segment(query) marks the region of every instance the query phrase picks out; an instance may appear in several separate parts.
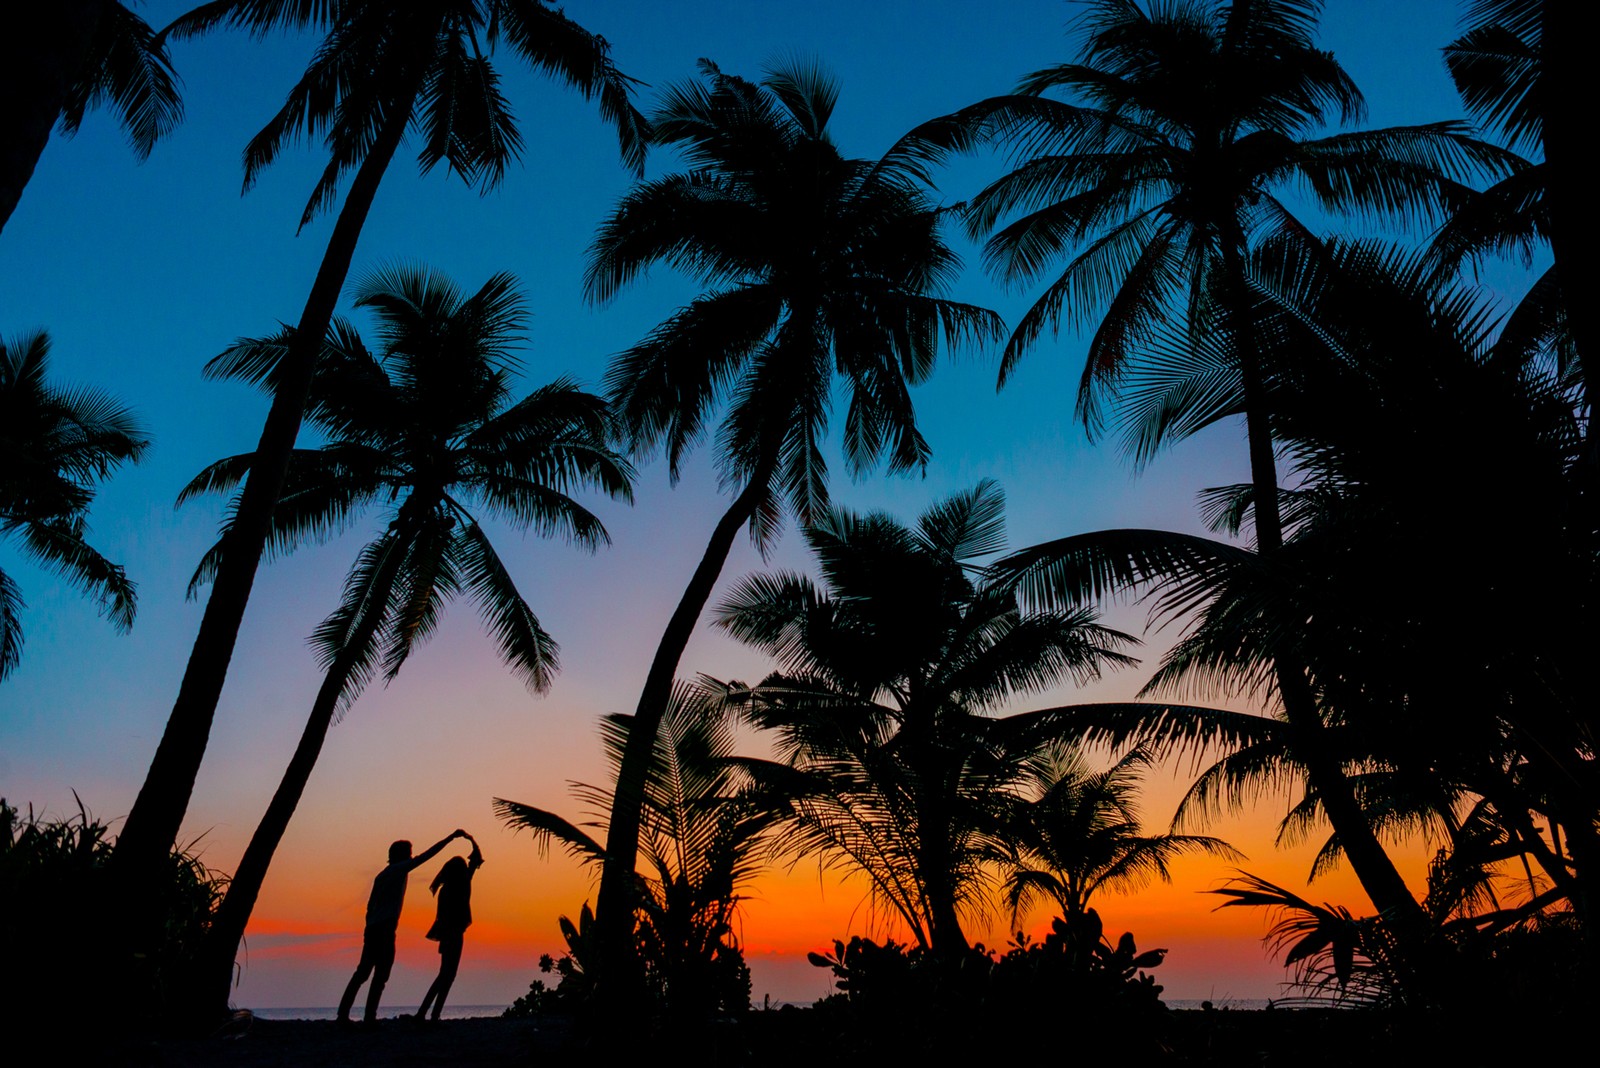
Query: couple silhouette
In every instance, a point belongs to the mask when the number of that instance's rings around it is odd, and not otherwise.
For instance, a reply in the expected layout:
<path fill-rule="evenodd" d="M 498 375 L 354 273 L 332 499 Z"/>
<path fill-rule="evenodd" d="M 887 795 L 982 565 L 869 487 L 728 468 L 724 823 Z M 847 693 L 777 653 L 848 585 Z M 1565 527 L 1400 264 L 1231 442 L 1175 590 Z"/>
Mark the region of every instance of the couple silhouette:
<path fill-rule="evenodd" d="M 440 970 L 417 1013 L 417 1018 L 437 1021 L 459 966 L 466 928 L 471 925 L 470 899 L 472 878 L 484 859 L 474 838 L 459 828 L 414 858 L 410 840 L 394 841 L 389 848 L 388 863 L 375 877 L 367 905 L 361 959 L 341 998 L 337 1012 L 338 1022 L 350 1023 L 350 1011 L 361 985 L 371 978 L 363 1019 L 370 1024 L 376 1020 L 378 1007 L 394 963 L 397 926 L 401 916 L 409 873 L 435 856 L 455 839 L 464 838 L 472 844 L 469 857 L 454 856 L 444 863 L 429 887 L 437 899 L 436 918 L 426 937 L 439 943 Z"/>

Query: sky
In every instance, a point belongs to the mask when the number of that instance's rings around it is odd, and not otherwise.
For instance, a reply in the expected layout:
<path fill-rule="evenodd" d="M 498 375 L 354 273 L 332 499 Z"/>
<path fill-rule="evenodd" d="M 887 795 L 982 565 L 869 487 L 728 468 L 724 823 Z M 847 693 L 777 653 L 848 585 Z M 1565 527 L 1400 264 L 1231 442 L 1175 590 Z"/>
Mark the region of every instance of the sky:
<path fill-rule="evenodd" d="M 139 583 L 139 620 L 119 636 L 86 600 L 0 542 L 0 563 L 27 597 L 23 662 L 0 688 L 0 797 L 59 816 L 76 811 L 74 792 L 95 815 L 116 822 L 129 810 L 170 709 L 203 606 L 184 597 L 189 575 L 216 533 L 221 501 L 172 506 L 178 491 L 205 463 L 254 447 L 266 400 L 243 385 L 202 381 L 200 367 L 234 340 L 296 320 L 332 224 L 326 215 L 296 234 L 301 209 L 324 162 L 315 145 L 286 153 L 242 196 L 240 150 L 280 104 L 314 47 L 311 37 L 221 34 L 173 45 L 186 119 L 141 165 L 107 114 L 91 114 L 77 138 L 54 137 L 0 240 L 0 336 L 49 330 L 55 381 L 107 389 L 137 410 L 154 442 L 147 459 L 104 486 L 91 513 L 91 541 Z M 603 713 L 632 710 L 656 641 L 722 508 L 709 450 L 698 451 L 673 487 L 661 462 L 641 463 L 634 507 L 592 497 L 613 543 L 595 554 L 490 525 L 522 592 L 561 647 L 562 672 L 548 695 L 533 697 L 502 667 L 471 605 L 458 603 L 390 686 L 373 685 L 331 734 L 257 905 L 235 1003 L 255 1007 L 332 1005 L 357 957 L 365 899 L 391 839 L 411 838 L 419 850 L 459 826 L 477 835 L 486 854 L 454 1004 L 505 1004 L 528 987 L 539 954 L 561 950 L 556 921 L 593 897 L 591 874 L 499 826 L 489 806 L 498 795 L 581 817 L 568 782 L 605 782 L 595 723 Z M 404 148 L 385 177 L 356 255 L 353 277 L 391 263 L 428 264 L 470 291 L 501 270 L 516 274 L 532 314 L 523 359 L 526 390 L 565 374 L 598 389 L 608 359 L 695 294 L 686 280 L 657 269 L 605 308 L 584 304 L 580 271 L 593 228 L 631 184 L 594 106 L 501 58 L 498 66 L 528 147 L 521 163 L 487 196 L 440 172 L 422 176 Z M 1008 89 L 1021 75 L 1071 55 L 1061 0 L 813 0 L 704 0 L 691 4 L 570 0 L 567 15 L 609 40 L 616 65 L 640 81 L 640 106 L 709 57 L 727 72 L 755 77 L 775 59 L 818 59 L 843 85 L 832 133 L 847 156 L 874 156 L 917 123 Z M 833 456 L 835 502 L 911 520 L 932 502 L 989 477 L 1005 487 L 1012 546 L 1109 526 L 1200 530 L 1195 493 L 1247 477 L 1241 427 L 1218 425 L 1137 471 L 1112 443 L 1090 443 L 1071 417 L 1083 339 L 1045 339 L 997 395 L 994 351 L 945 361 L 913 399 L 934 457 L 922 476 L 851 479 Z M 216 869 L 231 870 L 289 758 L 320 679 L 305 638 L 336 602 L 344 572 L 374 528 L 358 521 L 348 533 L 271 563 L 259 575 L 181 840 Z M 1171 951 L 1156 976 L 1174 998 L 1274 997 L 1285 974 L 1259 944 L 1265 918 L 1201 895 L 1231 874 L 1226 863 L 1180 861 L 1173 884 L 1097 902 L 1109 928 Z M 1460 117 L 1438 50 L 1456 34 L 1457 6 L 1444 0 L 1329 0 L 1320 35 L 1366 93 L 1372 126 Z M 828 993 L 829 977 L 803 956 L 851 933 L 895 934 L 860 885 L 805 860 L 759 879 L 739 921 L 757 999 L 809 1001 Z M 1276 795 L 1206 828 L 1246 852 L 1248 871 L 1300 889 L 1317 843 L 1275 849 L 1272 829 L 1291 799 Z M 435 970 L 427 866 L 412 881 L 388 1007 L 415 1005 Z M 680 670 L 755 681 L 771 666 L 702 623 Z M 1141 666 L 1091 686 L 1020 699 L 1014 709 L 1133 696 L 1173 634 L 1149 633 Z M 969 244 L 955 236 L 968 266 L 953 296 L 994 307 L 1012 322 L 1031 298 L 987 281 Z M 747 542 L 736 546 L 719 589 L 762 567 L 806 569 L 803 540 L 791 529 L 765 565 Z M 940 201 L 959 202 L 1001 171 L 998 159 L 961 159 L 938 175 Z M 1165 827 L 1192 768 L 1154 772 L 1143 801 L 1148 827 Z M 1368 909 L 1356 882 L 1343 870 L 1318 882 L 1308 896 Z M 141 13 L 159 27 L 190 5 L 150 0 Z M 1007 918 L 996 915 L 968 933 L 1001 946 Z M 1143 610 L 1123 605 L 1108 621 L 1141 633 Z M 1417 878 L 1426 844 L 1404 849 L 1406 872 Z M 651 175 L 678 169 L 665 152 L 649 160 Z"/>

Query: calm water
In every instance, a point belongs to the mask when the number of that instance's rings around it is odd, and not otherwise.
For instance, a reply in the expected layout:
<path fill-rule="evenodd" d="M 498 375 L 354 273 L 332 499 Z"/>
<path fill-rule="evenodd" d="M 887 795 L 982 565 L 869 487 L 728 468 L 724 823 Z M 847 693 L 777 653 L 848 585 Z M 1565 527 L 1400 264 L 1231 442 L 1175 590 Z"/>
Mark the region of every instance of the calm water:
<path fill-rule="evenodd" d="M 256 1017 L 265 1020 L 333 1020 L 337 1011 L 335 1006 L 321 1007 L 292 1007 L 256 1008 L 251 1010 Z M 451 1005 L 447 1003 L 441 1014 L 441 1019 L 459 1019 L 477 1017 L 498 1017 L 505 1009 L 506 1005 Z M 405 1013 L 414 1012 L 414 1007 L 399 1006 L 392 1009 L 381 1009 L 379 1015 L 383 1019 L 393 1019 Z M 359 1016 L 360 1008 L 358 1004 L 355 1015 Z"/>
<path fill-rule="evenodd" d="M 333 1020 L 336 1014 L 336 1007 L 293 1007 L 252 1009 L 256 1017 L 266 1020 Z M 498 1017 L 507 1006 L 499 1005 L 447 1005 L 441 1015 L 443 1019 L 458 1019 L 478 1017 Z M 1238 1011 L 1261 1010 L 1267 1007 L 1267 999 L 1247 998 L 1233 998 L 1220 996 L 1210 999 L 1213 1007 L 1218 1010 L 1227 1009 Z M 1201 1010 L 1203 999 L 1166 999 L 1167 1007 L 1177 1010 Z M 393 1019 L 410 1010 L 404 1006 L 383 1010 L 380 1018 Z"/>

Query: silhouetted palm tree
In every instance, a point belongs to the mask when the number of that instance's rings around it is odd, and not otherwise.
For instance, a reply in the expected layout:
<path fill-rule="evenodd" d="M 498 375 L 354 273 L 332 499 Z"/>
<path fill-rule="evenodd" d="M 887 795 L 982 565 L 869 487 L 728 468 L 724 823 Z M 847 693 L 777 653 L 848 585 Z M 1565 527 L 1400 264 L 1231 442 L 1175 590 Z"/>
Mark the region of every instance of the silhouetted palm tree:
<path fill-rule="evenodd" d="M 464 593 L 476 602 L 508 665 L 537 693 L 548 688 L 557 665 L 557 648 L 524 600 L 473 510 L 592 549 L 608 540 L 601 522 L 568 494 L 589 487 L 629 500 L 631 471 L 607 446 L 608 418 L 604 401 L 560 380 L 512 402 L 513 347 L 526 316 L 510 275 L 498 275 L 469 297 L 435 273 L 406 269 L 374 274 L 356 289 L 355 305 L 374 310 L 383 344 L 374 356 L 347 323 L 334 323 L 309 397 L 308 416 L 329 440 L 319 449 L 295 451 L 282 499 L 274 511 L 270 548 L 279 553 L 348 525 L 366 506 L 383 505 L 387 522 L 380 536 L 363 547 L 346 580 L 342 602 L 312 636 L 326 672 L 296 752 L 241 861 L 211 927 L 212 950 L 201 996 L 225 1009 L 233 962 L 263 880 L 339 709 L 352 703 L 375 673 L 393 680 L 415 646 L 432 634 L 447 599 Z M 207 366 L 211 376 L 243 378 L 273 389 L 293 339 L 287 330 L 271 338 L 243 340 Z M 198 475 L 179 497 L 232 490 L 249 474 L 256 457 L 250 453 L 217 462 Z M 196 584 L 215 576 L 231 546 L 226 530 L 199 567 Z"/>
<path fill-rule="evenodd" d="M 166 46 L 143 20 L 118 0 L 52 0 L 48 3 L 10 5 L 6 18 L 6 32 L 0 39 L 0 99 L 8 102 L 0 111 L 0 232 L 12 215 L 55 127 L 70 135 L 76 132 L 88 110 L 107 105 L 115 111 L 138 158 L 146 159 L 156 141 L 175 127 L 183 111 Z"/>
<path fill-rule="evenodd" d="M 707 692 L 679 686 L 657 730 L 642 809 L 641 849 L 650 873 L 641 876 L 637 898 L 640 954 L 649 984 L 658 992 L 668 1012 L 718 1011 L 716 975 L 743 967 L 732 925 L 743 890 L 759 871 L 757 847 L 771 817 L 737 798 L 734 738 L 728 717 Z M 514 801 L 495 799 L 495 811 L 508 826 L 532 831 L 541 850 L 558 841 L 576 859 L 599 869 L 605 861 L 604 846 L 584 827 L 603 834 L 614 801 L 610 789 L 574 783 L 573 792 L 597 817 L 579 826 L 549 811 Z M 602 739 L 608 766 L 614 774 L 624 758 L 633 717 L 612 714 L 602 722 Z M 576 949 L 578 929 L 571 929 L 567 941 Z"/>
<path fill-rule="evenodd" d="M 1520 252 L 1528 258 L 1533 247 L 1549 241 L 1557 262 L 1533 287 L 1506 332 L 1548 331 L 1571 373 L 1585 381 L 1582 353 L 1600 347 L 1600 328 L 1586 299 L 1594 274 L 1588 262 L 1600 233 L 1589 198 L 1590 171 L 1587 148 L 1591 118 L 1581 103 L 1588 80 L 1582 33 L 1570 4 L 1540 0 L 1471 0 L 1466 5 L 1467 32 L 1444 49 L 1447 66 L 1468 111 L 1499 134 L 1511 150 L 1538 151 L 1545 157 L 1526 170 L 1508 177 L 1476 197 L 1443 228 L 1436 243 L 1448 261 L 1487 250 Z M 1590 432 L 1589 463 L 1600 463 L 1600 447 Z M 1585 384 L 1584 404 L 1592 410 L 1593 402 Z"/>
<path fill-rule="evenodd" d="M 1283 314 L 1260 321 L 1275 341 L 1265 361 L 1275 428 L 1303 483 L 1284 496 L 1290 536 L 1277 553 L 1256 553 L 1224 541 L 1160 531 L 1105 531 L 1033 547 L 1000 565 L 1046 604 L 1130 588 L 1151 592 L 1158 613 L 1170 619 L 1192 611 L 1194 620 L 1146 688 L 1146 693 L 1211 692 L 1259 700 L 1270 695 L 1282 663 L 1302 665 L 1320 727 L 1314 736 L 1284 721 L 1119 711 L 1099 739 L 1192 746 L 1208 737 L 1225 745 L 1225 757 L 1203 774 L 1189 796 L 1193 806 L 1238 805 L 1262 787 L 1301 777 L 1307 786 L 1286 827 L 1303 836 L 1331 807 L 1313 761 L 1333 759 L 1366 824 L 1395 836 L 1422 829 L 1453 835 L 1462 810 L 1486 798 L 1522 853 L 1574 896 L 1594 856 L 1593 813 L 1600 809 L 1588 760 L 1593 730 L 1584 695 L 1589 626 L 1600 570 L 1593 525 L 1584 520 L 1577 393 L 1550 365 L 1495 334 L 1495 317 L 1465 288 L 1445 286 L 1427 266 L 1372 247 L 1335 245 L 1315 269 L 1264 248 L 1251 272 Z M 1253 485 L 1213 490 L 1206 508 L 1216 527 L 1235 533 L 1253 504 Z M 1403 914 L 1383 909 L 1414 973 L 1430 965 Z M 1334 829 L 1315 870 L 1351 853 L 1345 825 L 1329 818 Z M 1525 564 L 1535 554 L 1563 578 L 1556 585 L 1529 584 Z M 1539 619 L 1539 628 L 1484 628 L 1485 620 Z M 1478 507 L 1484 484 L 1501 487 L 1494 508 Z M 1430 460 L 1449 439 L 1448 460 Z"/>
<path fill-rule="evenodd" d="M 126 631 L 133 622 L 136 603 L 134 584 L 127 579 L 122 567 L 107 560 L 86 541 L 88 510 L 98 484 L 124 463 L 138 461 L 148 444 L 133 413 L 107 394 L 84 388 L 64 389 L 48 382 L 50 340 L 45 332 L 39 331 L 0 342 L 0 499 L 0 537 L 14 536 L 26 554 L 90 595 L 117 629 Z M 21 590 L 13 579 L 0 569 L 0 681 L 18 664 L 23 643 Z"/>
<path fill-rule="evenodd" d="M 624 157 L 636 169 L 643 160 L 642 120 L 629 102 L 630 81 L 612 66 L 606 43 L 540 0 L 350 0 L 337 4 L 296 0 L 217 0 L 190 13 L 165 31 L 177 35 L 198 33 L 226 23 L 261 35 L 277 28 L 326 27 L 327 36 L 283 108 L 250 143 L 245 154 L 247 190 L 284 147 L 301 138 L 322 137 L 331 158 L 308 203 L 301 224 L 334 202 L 341 178 L 355 172 L 306 303 L 283 356 L 270 409 L 212 590 L 172 713 L 149 771 L 123 828 L 114 862 L 124 873 L 164 857 L 184 817 L 260 557 L 266 545 L 311 382 L 313 369 L 381 177 L 411 127 L 420 135 L 419 158 L 425 170 L 439 164 L 487 190 L 496 184 L 523 145 L 486 52 L 502 41 L 521 61 L 601 101 L 601 114 L 619 130 Z"/>
<path fill-rule="evenodd" d="M 966 216 L 975 235 L 995 230 L 985 249 L 990 268 L 1007 284 L 1032 283 L 1069 255 L 1068 263 L 1014 329 L 1002 364 L 1001 381 L 1047 326 L 1097 324 L 1079 389 L 1078 413 L 1093 435 L 1105 427 L 1104 394 L 1117 394 L 1134 374 L 1153 373 L 1118 414 L 1141 460 L 1166 440 L 1243 412 L 1252 477 L 1255 541 L 1264 554 L 1281 547 L 1282 525 L 1263 354 L 1268 340 L 1253 321 L 1257 295 L 1247 270 L 1251 245 L 1269 236 L 1314 248 L 1316 241 L 1275 194 L 1284 184 L 1298 183 L 1324 211 L 1408 220 L 1427 217 L 1457 198 L 1459 177 L 1516 165 L 1505 153 L 1471 139 L 1460 122 L 1311 137 L 1331 120 L 1352 121 L 1364 112 L 1360 92 L 1332 55 L 1314 48 L 1318 0 L 1179 0 L 1143 8 L 1129 0 L 1091 0 L 1083 17 L 1078 60 L 1036 72 L 1021 81 L 1018 95 L 984 101 L 912 134 L 912 143 L 960 147 L 991 136 L 1019 145 L 1020 166 L 973 197 Z M 1418 907 L 1337 774 L 1337 761 L 1319 759 L 1310 736 L 1300 748 L 1364 885 L 1382 907 L 1416 911 Z M 1284 663 L 1277 686 L 1295 730 L 1316 731 L 1316 711 L 1298 666 Z M 1187 362 L 1221 335 L 1232 362 L 1199 377 Z M 1173 392 L 1159 388 L 1171 362 L 1178 362 L 1187 388 Z M 1150 351 L 1164 332 L 1177 335 L 1177 343 Z M 1071 92 L 1080 104 L 1044 95 Z"/>
<path fill-rule="evenodd" d="M 1184 853 L 1202 853 L 1232 859 L 1243 858 L 1221 839 L 1172 833 L 1146 836 L 1141 831 L 1135 796 L 1140 774 L 1152 762 L 1148 751 L 1135 747 L 1106 769 L 1092 771 L 1079 745 L 1058 741 L 1046 745 L 1026 762 L 1019 786 L 1022 800 L 1010 813 L 1004 834 L 1017 853 L 1010 863 L 1006 881 L 1007 900 L 1014 920 L 1040 897 L 1052 901 L 1066 919 L 1086 912 L 1091 897 L 1098 891 L 1132 892 L 1155 880 L 1170 881 L 1168 862 Z"/>
<path fill-rule="evenodd" d="M 1118 649 L 1132 639 L 1097 624 L 1083 608 L 1024 615 L 1012 587 L 990 583 L 978 570 L 980 560 L 1003 548 L 1003 495 L 987 481 L 930 508 L 912 530 L 883 515 L 859 516 L 836 510 L 805 529 L 823 578 L 821 589 L 799 574 L 758 575 L 745 580 L 718 609 L 718 623 L 740 640 L 776 657 L 780 672 L 749 691 L 730 690 L 755 724 L 778 734 L 779 761 L 743 761 L 761 795 L 785 813 L 776 848 L 865 873 L 876 897 L 903 920 L 918 943 L 951 960 L 966 948 L 960 911 L 983 911 L 991 867 L 1010 852 L 1005 836 L 1026 766 L 1057 721 L 1026 712 L 997 718 L 993 712 L 1018 695 L 1096 678 L 1103 668 L 1131 663 Z"/>
<path fill-rule="evenodd" d="M 937 296 L 958 265 L 942 238 L 921 171 L 910 159 L 858 160 L 843 157 L 827 132 L 838 87 L 816 68 L 793 65 L 771 69 L 759 85 L 703 65 L 704 81 L 670 89 L 652 118 L 656 143 L 680 147 L 691 170 L 641 184 L 607 218 L 592 248 L 585 287 L 592 300 L 605 301 L 652 263 L 663 262 L 689 273 L 709 288 L 614 362 L 609 379 L 619 417 L 640 454 L 664 449 L 674 479 L 682 459 L 725 406 L 716 441 L 723 481 L 736 491 L 660 641 L 641 693 L 615 793 L 598 906 L 607 970 L 624 971 L 644 772 L 681 656 L 740 528 L 748 523 L 758 546 L 769 546 L 789 510 L 806 522 L 823 514 L 828 498 L 823 444 L 836 374 L 850 393 L 842 441 L 847 462 L 860 473 L 887 452 L 891 471 L 915 470 L 929 450 L 916 428 L 908 388 L 930 374 L 942 334 L 946 344 L 998 336 L 994 313 Z"/>

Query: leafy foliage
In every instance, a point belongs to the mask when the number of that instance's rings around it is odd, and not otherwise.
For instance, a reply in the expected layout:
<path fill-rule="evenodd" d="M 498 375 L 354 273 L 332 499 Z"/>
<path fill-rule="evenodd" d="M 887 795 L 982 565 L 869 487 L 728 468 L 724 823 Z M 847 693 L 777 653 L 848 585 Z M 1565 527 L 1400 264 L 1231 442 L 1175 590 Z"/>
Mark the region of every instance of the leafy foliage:
<path fill-rule="evenodd" d="M 646 784 L 640 855 L 648 872 L 638 875 L 636 945 L 645 983 L 659 1008 L 676 1019 L 743 1013 L 749 1006 L 750 981 L 732 924 L 744 888 L 757 872 L 755 845 L 771 819 L 735 797 L 732 726 L 706 693 L 680 686 L 655 738 L 654 755 Z M 542 852 L 555 842 L 586 864 L 601 865 L 606 857 L 602 843 L 585 828 L 603 832 L 612 794 L 605 789 L 574 782 L 573 793 L 592 808 L 596 817 L 580 825 L 533 806 L 496 798 L 495 811 L 512 828 L 531 831 Z M 570 952 L 551 966 L 562 976 L 555 1003 L 570 1007 L 581 1004 L 592 984 L 596 956 L 593 916 L 586 903 L 575 926 L 563 916 L 560 924 Z M 616 769 L 626 748 L 632 717 L 612 715 L 602 723 L 602 737 L 609 765 Z"/>
<path fill-rule="evenodd" d="M 163 1026 L 178 1008 L 176 999 L 190 963 L 197 957 L 210 920 L 227 884 L 227 878 L 208 868 L 191 848 L 173 851 L 163 868 L 159 892 L 153 899 L 161 940 L 152 953 L 123 957 L 105 941 L 103 923 L 113 892 L 105 870 L 116 845 L 106 824 L 92 816 L 79 801 L 77 815 L 61 818 L 37 815 L 30 809 L 25 817 L 0 798 L 0 951 L 10 972 L 43 990 L 74 990 L 89 976 L 116 986 L 123 994 L 96 1007 L 100 1020 L 144 1028 Z M 51 1031 L 69 1050 L 111 1040 L 114 1028 L 83 1028 L 81 1000 L 70 998 L 39 998 L 29 1011 L 34 1026 L 63 1025 Z"/>
<path fill-rule="evenodd" d="M 0 538 L 12 537 L 26 555 L 93 598 L 102 612 L 120 632 L 131 628 L 136 608 L 136 588 L 121 566 L 106 559 L 87 542 L 87 514 L 98 485 L 125 463 L 138 462 L 149 444 L 134 413 L 109 395 L 87 388 L 63 388 L 48 382 L 50 341 L 46 332 L 38 331 L 8 340 L 0 339 L 0 504 Z M 23 644 L 21 588 L 0 569 L 0 681 L 18 665 Z"/>
<path fill-rule="evenodd" d="M 563 379 L 514 399 L 515 348 L 526 314 L 513 278 L 500 274 L 469 295 L 433 271 L 403 267 L 375 273 L 357 285 L 355 306 L 373 311 L 381 347 L 373 353 L 350 323 L 336 322 L 327 339 L 307 407 L 307 419 L 328 438 L 321 448 L 295 450 L 283 495 L 274 509 L 269 552 L 285 552 L 345 529 L 366 508 L 380 504 L 388 510 L 384 532 L 360 551 L 339 605 L 312 637 L 325 666 L 342 671 L 339 695 L 347 705 L 378 672 L 392 680 L 417 644 L 431 635 L 446 599 L 462 593 L 476 602 L 507 663 L 535 692 L 547 689 L 557 665 L 557 647 L 523 599 L 474 511 L 593 550 L 608 539 L 600 520 L 568 494 L 588 487 L 631 501 L 631 468 L 607 446 L 609 423 L 604 403 Z M 245 380 L 273 391 L 291 331 L 240 340 L 206 366 L 208 376 Z M 255 457 L 247 453 L 212 463 L 185 487 L 178 501 L 234 489 L 250 471 Z M 190 592 L 214 575 L 228 543 L 225 533 L 197 568 Z"/>
<path fill-rule="evenodd" d="M 1058 1052 L 1065 1039 L 1079 1055 L 1112 1053 L 1142 1064 L 1160 1052 L 1165 1008 L 1159 997 L 1162 989 L 1147 972 L 1163 963 L 1166 950 L 1138 951 L 1132 934 L 1124 933 L 1114 944 L 1105 938 L 1099 915 L 1091 908 L 1066 919 L 1056 918 L 1044 940 L 1034 941 L 1021 934 L 1010 949 L 998 955 L 977 944 L 956 958 L 938 957 L 926 948 L 888 941 L 881 945 L 861 936 L 834 942 L 832 955 L 809 953 L 811 964 L 832 970 L 839 992 L 816 1006 L 821 1019 L 836 1019 L 848 1047 L 859 1053 L 897 1051 L 924 1054 L 976 1054 L 988 1048 L 995 1035 L 1005 1035 L 1012 1052 L 1042 1055 Z"/>
<path fill-rule="evenodd" d="M 398 5 L 390 0 L 344 0 L 338 3 L 306 3 L 301 0 L 210 0 L 176 20 L 162 34 L 181 39 L 227 25 L 262 36 L 279 29 L 323 29 L 327 34 L 282 108 L 246 147 L 244 187 L 247 191 L 285 148 L 299 140 L 321 139 L 329 152 L 328 162 L 304 210 L 301 226 L 335 204 L 342 176 L 361 165 L 386 125 L 396 120 L 409 125 L 420 140 L 418 160 L 424 174 L 440 164 L 486 192 L 494 188 L 525 147 L 491 58 L 502 44 L 527 65 L 599 101 L 601 115 L 617 132 L 624 160 L 637 171 L 642 168 L 647 127 L 630 100 L 632 81 L 614 67 L 606 40 L 582 28 L 545 0 L 422 0 Z"/>
<path fill-rule="evenodd" d="M 987 480 L 974 489 L 933 505 L 911 529 L 884 515 L 858 516 L 838 509 L 805 531 L 822 573 L 822 587 L 797 574 L 758 575 L 741 582 L 718 609 L 718 625 L 778 660 L 779 672 L 755 687 L 729 686 L 726 693 L 754 725 L 777 735 L 777 761 L 742 760 L 758 800 L 782 814 L 774 849 L 865 873 L 876 899 L 908 927 L 919 946 L 958 956 L 965 948 L 958 912 L 985 908 L 993 863 L 1009 851 L 1004 838 L 1022 769 L 1053 725 L 1027 713 L 999 717 L 986 714 L 1008 699 L 1070 681 L 1083 681 L 1130 660 L 1120 650 L 1130 639 L 1095 622 L 1092 613 L 1080 609 L 1024 614 L 1012 586 L 989 581 L 977 563 L 1004 546 L 1003 494 Z"/>
<path fill-rule="evenodd" d="M 1517 160 L 1474 140 L 1460 122 L 1315 136 L 1325 126 L 1361 119 L 1366 106 L 1357 87 L 1331 54 L 1314 47 L 1318 3 L 1299 0 L 1187 0 L 1143 6 L 1122 0 L 1092 0 L 1079 17 L 1077 57 L 1022 78 L 1014 95 L 991 98 L 922 127 L 907 138 L 923 153 L 937 154 L 995 140 L 1010 149 L 1017 166 L 969 201 L 965 219 L 974 236 L 988 235 L 985 263 L 1005 285 L 1048 284 L 1011 333 L 1001 367 L 1001 383 L 1046 329 L 1094 328 L 1078 396 L 1078 414 L 1093 435 L 1107 427 L 1105 400 L 1133 387 L 1114 415 L 1132 452 L 1144 460 L 1172 431 L 1152 409 L 1136 363 L 1205 359 L 1205 338 L 1216 326 L 1208 309 L 1229 257 L 1268 237 L 1311 241 L 1308 230 L 1279 197 L 1286 187 L 1305 191 L 1325 211 L 1383 220 L 1436 219 L 1460 198 L 1465 177 L 1517 167 Z M 1242 410 L 1235 371 L 1185 399 L 1207 422 Z M 1152 341 L 1172 329 L 1185 334 L 1183 349 L 1152 352 Z"/>
<path fill-rule="evenodd" d="M 672 86 L 651 118 L 654 143 L 679 149 L 691 169 L 636 186 L 602 224 L 590 251 L 584 287 L 591 300 L 607 302 L 653 263 L 665 263 L 705 284 L 705 292 L 616 359 L 607 378 L 623 425 L 637 451 L 664 450 L 675 478 L 684 455 L 704 436 L 718 408 L 727 407 L 716 436 L 720 463 L 727 484 L 772 481 L 772 495 L 751 528 L 763 543 L 776 533 L 784 501 L 804 523 L 822 515 L 828 506 L 823 438 L 828 426 L 832 380 L 837 374 L 850 394 L 843 439 L 846 458 L 856 474 L 887 454 L 891 471 L 913 471 L 925 463 L 929 448 L 916 429 L 908 387 L 927 380 L 941 339 L 949 346 L 995 338 L 1001 326 L 994 312 L 942 298 L 960 263 L 940 234 L 940 215 L 928 197 L 925 173 L 892 156 L 877 161 L 843 158 L 827 130 L 839 87 L 817 67 L 796 63 L 773 66 L 757 84 L 701 61 L 703 80 Z"/>

